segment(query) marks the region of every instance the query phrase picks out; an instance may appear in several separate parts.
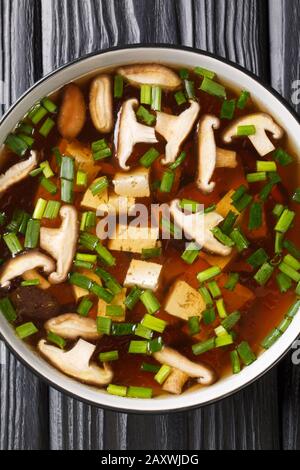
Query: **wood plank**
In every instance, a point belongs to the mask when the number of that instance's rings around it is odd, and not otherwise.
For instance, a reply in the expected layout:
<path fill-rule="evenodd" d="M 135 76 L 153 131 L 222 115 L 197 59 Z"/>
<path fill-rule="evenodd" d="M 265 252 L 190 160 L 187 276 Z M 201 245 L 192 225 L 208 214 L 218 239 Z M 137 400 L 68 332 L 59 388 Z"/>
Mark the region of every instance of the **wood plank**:
<path fill-rule="evenodd" d="M 0 449 L 40 449 L 48 447 L 48 387 L 38 379 L 17 361 L 8 351 L 2 342 L 0 362 L 1 366 L 0 393 Z M 0 60 L 0 78 L 2 85 L 2 97 L 3 105 L 1 111 L 5 111 L 40 75 L 39 58 L 34 48 L 35 40 L 38 36 L 39 10 L 37 2 L 29 0 L 13 1 L 3 0 L 0 4 L 1 29 L 0 44 L 1 55 Z M 36 63 L 38 68 L 33 68 Z"/>
<path fill-rule="evenodd" d="M 267 48 L 266 25 L 267 14 L 266 2 L 259 0 L 233 2 L 226 0 L 173 1 L 165 0 L 84 1 L 74 0 L 71 8 L 69 2 L 42 0 L 43 36 L 43 61 L 44 73 L 71 59 L 90 51 L 113 45 L 137 42 L 168 42 L 189 44 L 221 54 L 244 65 L 261 76 L 268 77 L 268 62 L 264 52 Z M 213 448 L 274 448 L 278 446 L 277 403 L 273 395 L 276 385 L 276 369 L 246 391 L 221 403 L 186 414 L 148 416 L 120 415 L 105 411 L 102 417 L 95 408 L 91 408 L 91 421 L 97 421 L 103 432 L 99 437 L 99 448 L 142 448 L 200 449 Z M 79 439 L 84 422 L 80 422 L 78 429 L 74 432 L 75 420 L 67 421 L 70 411 L 78 415 L 81 404 L 50 391 L 52 441 L 55 448 L 92 448 L 96 444 L 88 438 L 83 442 Z M 225 423 L 231 433 L 224 432 L 220 423 Z M 53 416 L 58 399 L 60 403 L 57 414 Z"/>
<path fill-rule="evenodd" d="M 300 112 L 300 34 L 299 28 L 300 18 L 300 0 L 295 0 L 287 2 L 283 0 L 275 0 L 269 2 L 271 58 L 271 82 L 273 87 L 282 94 L 298 113 Z M 300 369 L 299 364 L 292 365 L 292 353 L 289 353 L 284 360 L 280 363 L 278 381 L 280 388 L 281 417 L 282 429 L 282 447 L 286 450 L 300 450 L 300 418 L 299 399 L 300 377 Z"/>

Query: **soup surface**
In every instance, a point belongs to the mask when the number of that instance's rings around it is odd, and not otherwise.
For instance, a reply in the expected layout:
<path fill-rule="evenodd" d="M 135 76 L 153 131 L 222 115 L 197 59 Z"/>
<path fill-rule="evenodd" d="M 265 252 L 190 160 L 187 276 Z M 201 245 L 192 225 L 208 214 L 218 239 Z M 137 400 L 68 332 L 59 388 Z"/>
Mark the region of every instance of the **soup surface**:
<path fill-rule="evenodd" d="M 1 265 L 0 311 L 14 327 L 17 335 L 55 367 L 73 378 L 120 396 L 150 398 L 165 393 L 179 394 L 196 384 L 209 386 L 226 374 L 235 373 L 252 364 L 262 350 L 270 348 L 289 326 L 297 310 L 300 291 L 300 250 L 297 246 L 300 192 L 296 185 L 296 159 L 289 150 L 288 134 L 251 99 L 251 90 L 234 91 L 222 85 L 222 78 L 203 68 L 173 70 L 162 65 L 142 64 L 99 73 L 71 84 L 35 105 L 7 138 L 2 154 L 2 175 L 0 179 Z"/>

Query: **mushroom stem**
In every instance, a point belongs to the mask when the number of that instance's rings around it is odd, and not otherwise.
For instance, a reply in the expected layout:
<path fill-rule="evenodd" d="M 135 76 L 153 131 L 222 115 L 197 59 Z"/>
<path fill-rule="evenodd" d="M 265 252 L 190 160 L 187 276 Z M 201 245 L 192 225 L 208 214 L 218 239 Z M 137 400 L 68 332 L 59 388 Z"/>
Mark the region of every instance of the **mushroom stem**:
<path fill-rule="evenodd" d="M 180 150 L 181 145 L 185 141 L 192 129 L 200 111 L 200 106 L 197 102 L 190 100 L 190 107 L 183 112 L 178 116 L 171 115 L 163 112 L 157 112 L 157 120 L 155 130 L 164 137 L 167 142 L 165 153 L 165 157 L 161 162 L 166 165 L 174 162 Z"/>
<path fill-rule="evenodd" d="M 1 273 L 0 278 L 0 283 L 1 287 L 9 287 L 11 280 L 15 278 L 23 275 L 24 273 L 37 268 L 42 268 L 44 272 L 48 274 L 54 271 L 55 267 L 54 261 L 49 257 L 43 254 L 38 251 L 30 251 L 30 252 L 23 254 L 9 260 L 4 266 Z"/>
<path fill-rule="evenodd" d="M 57 261 L 56 272 L 52 272 L 48 279 L 50 283 L 55 284 L 61 283 L 65 281 L 68 273 L 72 264 L 75 252 L 78 235 L 78 229 L 77 210 L 72 206 L 63 206 L 60 210 L 60 215 L 62 219 L 62 223 L 59 229 L 54 229 L 42 227 L 40 231 L 40 244 L 41 248 L 49 253 Z"/>
<path fill-rule="evenodd" d="M 182 211 L 179 205 L 180 201 L 178 200 L 173 200 L 170 205 L 170 213 L 173 217 L 176 224 L 178 226 L 184 231 L 186 238 L 196 241 L 198 245 L 213 253 L 225 256 L 229 255 L 231 253 L 232 249 L 219 242 L 212 234 L 211 230 L 217 226 L 223 221 L 223 217 L 215 211 L 208 214 L 201 212 L 187 214 Z"/>
<path fill-rule="evenodd" d="M 104 362 L 103 369 L 99 367 L 94 363 L 90 363 L 91 358 L 95 351 L 96 346 L 81 339 L 80 339 L 72 349 L 66 352 L 57 347 L 47 344 L 46 340 L 41 340 L 38 344 L 38 349 L 42 355 L 48 359 L 55 367 L 66 374 L 83 382 L 88 384 L 101 386 L 109 384 L 114 376 L 110 366 Z"/>
<path fill-rule="evenodd" d="M 217 149 L 214 134 L 214 130 L 219 128 L 220 124 L 220 120 L 214 116 L 206 115 L 200 120 L 198 135 L 198 170 L 197 185 L 203 192 L 208 193 L 212 192 L 215 187 L 215 183 L 210 181 L 215 170 L 217 158 Z"/>
<path fill-rule="evenodd" d="M 164 347 L 161 351 L 153 354 L 154 357 L 159 363 L 168 365 L 177 369 L 178 369 L 188 375 L 189 377 L 196 378 L 198 382 L 204 385 L 211 385 L 216 379 L 216 375 L 214 371 L 206 365 L 193 362 L 173 349 L 168 347 Z"/>
<path fill-rule="evenodd" d="M 36 151 L 31 151 L 31 156 L 26 160 L 20 162 L 14 165 L 7 170 L 4 174 L 0 175 L 0 196 L 10 187 L 26 178 L 29 174 L 36 166 L 38 162 L 38 155 Z"/>
<path fill-rule="evenodd" d="M 242 126 L 246 126 L 250 125 L 255 126 L 256 132 L 254 135 L 249 135 L 248 137 L 257 151 L 262 157 L 266 155 L 275 149 L 273 144 L 267 135 L 266 130 L 272 134 L 273 138 L 277 140 L 283 137 L 283 131 L 268 114 L 262 113 L 256 113 L 250 115 L 239 118 L 232 123 L 223 133 L 223 141 L 226 143 L 232 143 L 233 138 L 237 137 L 238 127 Z"/>
<path fill-rule="evenodd" d="M 118 120 L 115 129 L 117 145 L 117 151 L 116 155 L 120 166 L 123 170 L 129 170 L 130 168 L 126 164 L 133 151 L 134 145 L 141 142 L 146 143 L 157 143 L 157 141 L 154 128 L 139 123 L 136 118 L 135 109 L 139 104 L 137 99 L 128 99 L 123 105 L 118 117 Z"/>

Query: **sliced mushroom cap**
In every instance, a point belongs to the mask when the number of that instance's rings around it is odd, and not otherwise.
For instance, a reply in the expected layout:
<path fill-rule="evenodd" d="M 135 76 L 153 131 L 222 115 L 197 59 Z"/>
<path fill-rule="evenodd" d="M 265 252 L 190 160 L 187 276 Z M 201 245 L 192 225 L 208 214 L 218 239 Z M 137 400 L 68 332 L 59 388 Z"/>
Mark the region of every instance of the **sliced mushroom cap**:
<path fill-rule="evenodd" d="M 196 378 L 199 383 L 205 385 L 210 385 L 216 381 L 216 375 L 214 371 L 209 367 L 203 364 L 195 363 L 190 360 L 173 349 L 168 347 L 164 347 L 161 351 L 153 354 L 154 357 L 158 362 L 180 370 L 192 378 Z"/>
<path fill-rule="evenodd" d="M 184 372 L 178 369 L 173 369 L 173 370 L 169 376 L 166 380 L 163 385 L 163 390 L 177 395 L 181 394 L 182 390 L 183 387 L 189 378 L 189 376 Z"/>
<path fill-rule="evenodd" d="M 203 192 L 208 193 L 212 192 L 215 187 L 215 182 L 210 182 L 216 166 L 217 156 L 217 150 L 214 133 L 214 130 L 219 128 L 220 124 L 220 120 L 216 117 L 211 115 L 206 115 L 200 120 L 198 134 L 198 170 L 197 185 Z"/>
<path fill-rule="evenodd" d="M 108 133 L 112 131 L 113 127 L 113 107 L 112 86 L 111 79 L 109 75 L 100 75 L 93 80 L 90 91 L 90 112 L 93 123 L 96 129 L 101 133 Z"/>
<path fill-rule="evenodd" d="M 75 84 L 71 83 L 65 87 L 64 91 L 63 100 L 59 112 L 57 123 L 58 129 L 62 137 L 66 139 L 73 139 L 77 137 L 83 128 L 86 120 L 86 105 L 85 101 L 84 96 L 80 88 Z"/>
<path fill-rule="evenodd" d="M 238 127 L 242 126 L 253 125 L 256 129 L 256 134 L 248 136 L 249 140 L 250 140 L 257 151 L 262 157 L 266 155 L 275 149 L 273 144 L 266 133 L 266 130 L 272 134 L 273 138 L 277 140 L 283 137 L 284 132 L 283 131 L 268 114 L 262 113 L 256 113 L 246 116 L 242 117 L 236 120 L 224 131 L 223 136 L 223 141 L 226 143 L 231 143 L 234 137 L 238 137 L 237 136 Z"/>
<path fill-rule="evenodd" d="M 100 336 L 97 330 L 97 326 L 95 320 L 91 318 L 82 317 L 77 314 L 71 313 L 67 313 L 53 318 L 46 322 L 44 326 L 46 330 L 58 335 L 66 339 L 70 339 L 74 340 L 80 337 L 87 340 L 94 340 L 99 339 Z"/>
<path fill-rule="evenodd" d="M 41 340 L 38 344 L 38 349 L 42 355 L 46 358 L 56 367 L 67 375 L 77 379 L 85 383 L 93 385 L 101 386 L 109 384 L 112 381 L 113 375 L 111 368 L 108 364 L 103 364 L 103 368 L 98 367 L 95 363 L 90 363 L 91 358 L 97 346 L 80 339 L 74 347 L 69 351 L 64 351 L 57 347 L 47 344 L 46 340 Z"/>
<path fill-rule="evenodd" d="M 230 254 L 232 250 L 231 248 L 224 245 L 217 240 L 210 231 L 217 226 L 223 221 L 223 217 L 215 211 L 208 214 L 203 214 L 202 212 L 192 213 L 184 213 L 179 206 L 180 200 L 173 200 L 170 205 L 170 213 L 174 219 L 175 223 L 184 231 L 186 237 L 196 241 L 198 245 L 213 253 L 218 254 L 222 256 L 226 256 Z"/>
<path fill-rule="evenodd" d="M 49 253 L 57 262 L 56 267 L 56 271 L 51 273 L 48 279 L 50 283 L 55 284 L 61 283 L 65 281 L 72 264 L 76 248 L 78 236 L 78 218 L 76 209 L 72 206 L 65 205 L 60 210 L 60 214 L 62 221 L 60 228 L 54 229 L 42 227 L 40 231 L 40 244 L 41 248 Z"/>
<path fill-rule="evenodd" d="M 5 173 L 0 175 L 0 196 L 10 187 L 26 178 L 29 174 L 36 166 L 38 162 L 38 155 L 36 151 L 31 151 L 31 156 L 26 160 L 20 162 L 14 165 L 8 169 Z"/>
<path fill-rule="evenodd" d="M 117 70 L 117 73 L 122 76 L 131 84 L 138 87 L 142 85 L 160 86 L 162 88 L 168 90 L 175 90 L 181 86 L 181 81 L 179 76 L 172 70 L 165 66 L 158 64 L 138 64 L 136 65 L 132 65 L 121 67 Z"/>
<path fill-rule="evenodd" d="M 200 111 L 200 106 L 197 102 L 190 100 L 190 107 L 184 111 L 178 116 L 171 115 L 163 112 L 157 112 L 157 118 L 155 130 L 164 137 L 167 142 L 165 153 L 165 157 L 161 162 L 166 165 L 174 162 L 180 150 L 181 146 L 188 136 L 192 129 Z"/>
<path fill-rule="evenodd" d="M 120 166 L 123 170 L 129 170 L 130 168 L 126 164 L 133 151 L 134 145 L 141 142 L 146 143 L 156 143 L 157 141 L 154 128 L 139 123 L 136 118 L 135 109 L 139 104 L 137 99 L 128 99 L 123 105 L 119 114 L 117 123 L 115 129 L 115 138 L 117 149 L 116 155 Z"/>
<path fill-rule="evenodd" d="M 17 277 L 22 276 L 26 272 L 32 269 L 41 268 L 48 274 L 53 272 L 55 268 L 55 264 L 53 260 L 49 257 L 44 254 L 37 251 L 30 251 L 30 252 L 17 256 L 9 260 L 4 266 L 1 272 L 0 277 L 0 283 L 1 287 L 9 287 L 11 280 Z"/>

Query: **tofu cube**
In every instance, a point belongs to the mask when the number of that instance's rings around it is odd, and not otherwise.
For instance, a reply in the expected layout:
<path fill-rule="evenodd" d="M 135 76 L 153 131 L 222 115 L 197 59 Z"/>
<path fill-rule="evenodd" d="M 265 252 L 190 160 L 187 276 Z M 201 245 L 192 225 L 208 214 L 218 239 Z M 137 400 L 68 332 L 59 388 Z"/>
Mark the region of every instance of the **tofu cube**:
<path fill-rule="evenodd" d="M 108 201 L 102 203 L 98 206 L 98 210 L 100 210 L 108 214 L 131 214 L 135 206 L 135 198 L 131 197 L 119 196 L 111 192 L 108 196 Z"/>
<path fill-rule="evenodd" d="M 124 302 L 126 298 L 127 293 L 127 289 L 123 288 L 121 292 L 115 296 L 111 303 L 107 304 L 104 300 L 100 299 L 99 298 L 98 305 L 98 311 L 97 315 L 100 316 L 105 316 L 112 319 L 115 322 L 124 322 L 126 318 L 126 308 Z M 106 315 L 106 309 L 107 305 L 117 305 L 123 307 L 124 311 L 124 315 L 122 316 L 112 316 Z"/>
<path fill-rule="evenodd" d="M 108 248 L 111 250 L 128 252 L 135 253 L 142 253 L 142 249 L 149 249 L 157 247 L 157 241 L 159 237 L 159 228 L 153 227 L 141 227 L 118 225 L 115 232 L 111 237 L 108 243 Z"/>
<path fill-rule="evenodd" d="M 150 185 L 149 181 L 150 169 L 140 168 L 134 171 L 126 173 L 116 173 L 113 181 L 115 192 L 118 196 L 135 197 L 150 197 Z"/>
<path fill-rule="evenodd" d="M 97 166 L 94 161 L 90 147 L 83 144 L 76 140 L 75 140 L 68 143 L 67 148 L 66 146 L 65 154 L 71 156 L 75 159 L 77 169 L 86 172 L 88 175 L 88 181 L 90 182 L 94 180 L 98 174 L 101 167 Z"/>
<path fill-rule="evenodd" d="M 205 303 L 200 293 L 186 282 L 181 280 L 177 280 L 173 285 L 170 290 L 164 307 L 164 310 L 171 315 L 178 317 L 184 320 L 188 320 L 190 317 L 197 316 L 202 319 L 202 313 L 206 308 Z"/>
<path fill-rule="evenodd" d="M 95 211 L 103 204 L 107 204 L 108 200 L 108 192 L 106 188 L 102 193 L 95 195 L 94 197 L 90 189 L 87 189 L 81 202 L 81 207 Z M 94 180 L 93 184 L 97 182 L 100 178 L 96 178 L 98 179 Z"/>
<path fill-rule="evenodd" d="M 126 287 L 130 287 L 137 286 L 143 289 L 149 289 L 154 291 L 158 288 L 159 280 L 162 268 L 162 265 L 155 263 L 145 261 L 137 260 L 132 260 L 129 267 L 125 280 L 124 284 Z"/>

